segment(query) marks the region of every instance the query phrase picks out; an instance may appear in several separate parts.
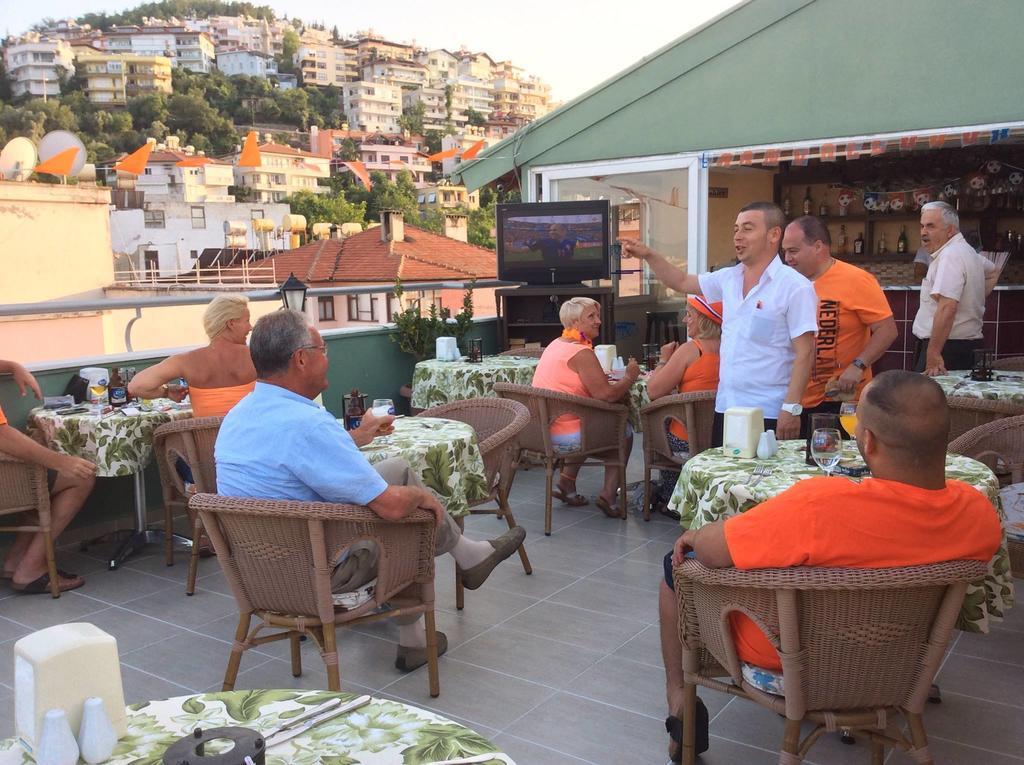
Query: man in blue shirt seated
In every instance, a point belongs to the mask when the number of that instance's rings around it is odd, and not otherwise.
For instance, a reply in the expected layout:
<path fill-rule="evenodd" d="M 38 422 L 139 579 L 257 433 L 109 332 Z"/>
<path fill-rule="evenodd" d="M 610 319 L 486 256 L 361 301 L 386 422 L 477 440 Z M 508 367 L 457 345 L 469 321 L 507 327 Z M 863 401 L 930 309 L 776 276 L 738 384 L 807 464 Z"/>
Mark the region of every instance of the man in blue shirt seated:
<path fill-rule="evenodd" d="M 383 519 L 399 520 L 419 508 L 433 513 L 437 519 L 436 554 L 450 553 L 462 571 L 464 587 L 476 590 L 497 564 L 517 551 L 526 534 L 519 526 L 490 541 L 476 541 L 465 538 L 436 496 L 427 489 L 405 460 L 393 459 L 371 466 L 358 447 L 392 430 L 393 416 L 377 417 L 368 412 L 359 428 L 349 432 L 313 399 L 328 387 L 326 347 L 320 335 L 299 312 L 284 310 L 261 317 L 251 333 L 250 350 L 257 375 L 256 388 L 233 408 L 224 419 L 214 448 L 219 495 L 365 505 Z M 376 577 L 377 548 L 373 542 L 356 543 L 342 554 L 332 576 L 333 592 L 352 592 Z M 422 616 L 398 617 L 399 641 L 396 668 L 408 672 L 426 663 L 425 623 Z M 437 631 L 438 655 L 448 647 L 445 634 Z"/>

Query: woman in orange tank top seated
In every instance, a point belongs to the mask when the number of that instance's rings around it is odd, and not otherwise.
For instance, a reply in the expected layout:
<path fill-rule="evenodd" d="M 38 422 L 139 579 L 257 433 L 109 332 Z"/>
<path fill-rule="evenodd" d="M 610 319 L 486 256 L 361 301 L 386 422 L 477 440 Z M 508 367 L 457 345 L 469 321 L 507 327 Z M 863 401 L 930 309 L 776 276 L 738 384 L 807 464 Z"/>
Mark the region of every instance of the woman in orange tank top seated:
<path fill-rule="evenodd" d="M 565 329 L 561 337 L 549 344 L 542 355 L 532 381 L 532 386 L 613 403 L 627 396 L 631 385 L 639 377 L 639 367 L 634 359 L 630 359 L 622 380 L 611 384 L 592 348 L 592 338 L 597 337 L 601 324 L 599 303 L 589 298 L 575 297 L 562 304 L 559 316 Z M 578 416 L 562 415 L 551 422 L 550 431 L 555 452 L 569 453 L 580 449 L 581 425 Z M 561 471 L 552 495 L 571 506 L 587 505 L 587 498 L 577 494 L 575 482 L 580 465 L 568 465 Z M 603 487 L 595 502 L 608 517 L 618 517 L 617 501 L 618 467 L 606 467 Z M 632 447 L 632 430 L 628 434 L 627 456 Z"/>
<path fill-rule="evenodd" d="M 648 381 L 648 394 L 652 401 L 668 395 L 698 391 L 717 390 L 719 381 L 720 347 L 722 316 L 722 302 L 710 303 L 701 296 L 690 296 L 684 316 L 689 341 L 682 345 L 672 342 L 661 347 L 661 363 Z M 667 510 L 667 504 L 679 475 L 677 471 L 662 470 L 660 479 L 652 488 L 652 505 L 659 511 L 677 518 L 675 512 Z M 675 456 L 684 458 L 690 453 L 685 424 L 673 418 L 669 422 L 667 440 Z"/>
<path fill-rule="evenodd" d="M 168 396 L 180 402 L 189 393 L 195 417 L 222 416 L 254 388 L 256 375 L 246 341 L 251 328 L 247 297 L 239 295 L 221 295 L 212 300 L 203 315 L 204 328 L 211 342 L 207 346 L 172 356 L 157 364 L 138 373 L 128 385 L 129 392 L 137 398 L 152 398 Z M 189 383 L 188 391 L 169 386 L 168 383 L 182 377 Z"/>

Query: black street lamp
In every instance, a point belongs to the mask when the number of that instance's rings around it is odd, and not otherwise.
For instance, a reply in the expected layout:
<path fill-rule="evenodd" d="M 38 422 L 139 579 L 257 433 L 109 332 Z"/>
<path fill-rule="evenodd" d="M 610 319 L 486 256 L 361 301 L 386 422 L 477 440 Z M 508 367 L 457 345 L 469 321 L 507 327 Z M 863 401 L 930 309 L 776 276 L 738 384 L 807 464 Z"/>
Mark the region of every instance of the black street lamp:
<path fill-rule="evenodd" d="M 280 292 L 284 308 L 304 312 L 307 288 L 307 286 L 294 276 L 293 271 L 288 278 L 280 287 Z"/>

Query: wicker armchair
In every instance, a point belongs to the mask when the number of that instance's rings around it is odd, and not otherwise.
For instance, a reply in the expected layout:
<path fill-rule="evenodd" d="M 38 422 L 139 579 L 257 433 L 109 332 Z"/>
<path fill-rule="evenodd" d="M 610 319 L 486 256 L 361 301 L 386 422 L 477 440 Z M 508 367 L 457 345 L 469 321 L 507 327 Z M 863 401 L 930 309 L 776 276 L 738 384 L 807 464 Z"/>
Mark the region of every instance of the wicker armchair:
<path fill-rule="evenodd" d="M 449 403 L 425 410 L 417 416 L 444 418 L 463 422 L 473 426 L 484 463 L 489 492 L 488 498 L 470 503 L 470 514 L 494 514 L 504 519 L 510 529 L 517 525 L 508 502 L 508 498 L 515 473 L 513 465 L 517 446 L 516 437 L 530 422 L 529 410 L 517 401 L 488 397 L 481 397 Z M 456 603 L 458 611 L 464 607 L 464 589 L 460 570 L 456 569 Z M 518 550 L 526 575 L 533 572 L 524 544 Z M 486 507 L 492 502 L 497 504 L 496 508 Z M 457 521 L 463 528 L 463 518 Z"/>
<path fill-rule="evenodd" d="M 668 443 L 666 432 L 671 418 L 681 422 L 687 430 L 690 458 L 709 448 L 711 441 L 716 391 L 701 391 L 664 396 L 641 408 L 640 415 L 643 433 L 644 469 L 644 519 L 650 520 L 651 475 L 654 469 L 678 470 L 685 460 L 675 456 Z"/>
<path fill-rule="evenodd" d="M 214 457 L 214 446 L 223 417 L 208 417 L 173 421 L 160 426 L 154 432 L 154 450 L 161 482 L 165 515 L 165 561 L 168 566 L 173 565 L 173 517 L 176 512 L 187 512 L 192 528 L 192 543 L 186 587 L 186 595 L 194 595 L 200 549 L 204 536 L 202 523 L 197 513 L 189 510 L 185 485 L 175 466 L 179 458 L 190 466 L 195 484 L 194 493 L 216 493 L 216 477 Z"/>
<path fill-rule="evenodd" d="M 0 517 L 18 515 L 22 513 L 36 513 L 36 524 L 21 522 L 16 525 L 0 525 L 0 532 L 37 532 L 43 535 L 51 595 L 54 599 L 60 597 L 60 584 L 55 561 L 54 541 L 51 531 L 50 497 L 46 469 L 39 465 L 22 461 L 0 451 Z"/>
<path fill-rule="evenodd" d="M 950 452 L 970 457 L 986 464 L 997 475 L 1001 484 L 1024 483 L 1024 415 L 1005 418 L 979 426 L 956 438 L 947 448 Z M 1012 574 L 1017 577 L 1024 577 L 1024 543 L 1008 539 L 1008 547 Z"/>
<path fill-rule="evenodd" d="M 287 638 L 291 644 L 292 674 L 301 676 L 299 636 L 306 633 L 317 643 L 326 667 L 329 690 L 341 690 L 336 634 L 337 626 L 413 614 L 425 615 L 430 696 L 439 696 L 439 689 L 434 597 L 435 518 L 425 511 L 416 511 L 400 521 L 385 521 L 366 507 L 325 503 L 251 499 L 198 494 L 189 499 L 191 508 L 199 513 L 236 600 L 240 615 L 222 689 L 233 690 L 243 652 L 259 645 Z M 360 540 L 372 540 L 380 547 L 377 580 L 373 598 L 350 611 L 333 604 L 331 588 L 331 572 L 342 551 Z M 260 636 L 261 630 L 279 628 L 272 634 Z M 391 610 L 378 610 L 387 602 Z"/>
<path fill-rule="evenodd" d="M 1003 401 L 965 397 L 949 396 L 947 400 L 950 416 L 950 428 L 949 439 L 950 443 L 960 436 L 981 425 L 1000 419 L 1024 414 L 1024 405 Z"/>
<path fill-rule="evenodd" d="M 993 369 L 1003 371 L 1024 371 L 1024 356 L 1015 356 L 994 359 Z"/>
<path fill-rule="evenodd" d="M 626 520 L 626 468 L 629 456 L 626 450 L 626 428 L 629 410 L 626 405 L 609 403 L 550 390 L 506 383 L 496 383 L 493 388 L 499 397 L 517 401 L 525 405 L 530 413 L 530 423 L 519 435 L 519 445 L 516 461 L 517 468 L 523 451 L 528 451 L 542 454 L 546 472 L 545 511 L 545 535 L 551 535 L 552 505 L 551 491 L 554 470 L 568 463 L 599 464 L 620 467 L 619 507 L 622 519 Z M 564 454 L 555 452 L 550 439 L 549 426 L 552 421 L 563 414 L 573 414 L 581 419 L 581 447 L 579 451 Z M 601 462 L 588 460 L 589 457 L 605 457 Z"/>
<path fill-rule="evenodd" d="M 543 353 L 543 349 L 533 348 L 530 349 L 522 348 L 516 349 L 509 349 L 496 354 L 499 356 L 510 356 L 526 358 L 540 358 Z"/>
<path fill-rule="evenodd" d="M 694 734 L 697 684 L 750 700 L 786 717 L 780 765 L 799 764 L 822 731 L 843 728 L 867 732 L 872 742 L 872 763 L 882 764 L 886 745 L 906 750 L 918 763 L 932 763 L 922 718 L 922 711 L 961 607 L 967 584 L 985 575 L 985 561 L 959 561 L 906 568 L 874 569 L 803 568 L 754 570 L 708 569 L 689 559 L 674 570 L 684 671 L 683 763 L 695 763 Z M 742 610 L 760 626 L 781 654 L 785 696 L 763 692 L 744 680 L 726 614 Z M 908 720 L 910 739 L 886 725 L 886 715 L 897 710 Z M 806 719 L 817 725 L 801 743 L 801 722 Z"/>

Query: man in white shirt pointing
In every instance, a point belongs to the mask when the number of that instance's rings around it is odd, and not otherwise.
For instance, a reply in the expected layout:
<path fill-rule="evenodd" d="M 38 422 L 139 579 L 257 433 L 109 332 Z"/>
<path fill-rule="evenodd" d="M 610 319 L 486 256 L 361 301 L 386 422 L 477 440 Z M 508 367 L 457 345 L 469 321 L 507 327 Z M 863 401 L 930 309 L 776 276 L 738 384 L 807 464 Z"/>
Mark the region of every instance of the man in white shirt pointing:
<path fill-rule="evenodd" d="M 760 407 L 765 415 L 765 429 L 775 429 L 779 439 L 797 438 L 800 431 L 801 400 L 811 373 L 814 355 L 817 299 L 812 283 L 778 258 L 785 220 L 781 208 L 769 202 L 754 202 L 741 209 L 734 226 L 734 248 L 740 264 L 711 273 L 692 275 L 636 240 L 622 240 L 623 256 L 644 259 L 666 286 L 681 293 L 702 294 L 708 301 L 723 301 L 723 315 L 720 374 L 712 446 L 722 445 L 725 409 L 737 406 Z"/>

